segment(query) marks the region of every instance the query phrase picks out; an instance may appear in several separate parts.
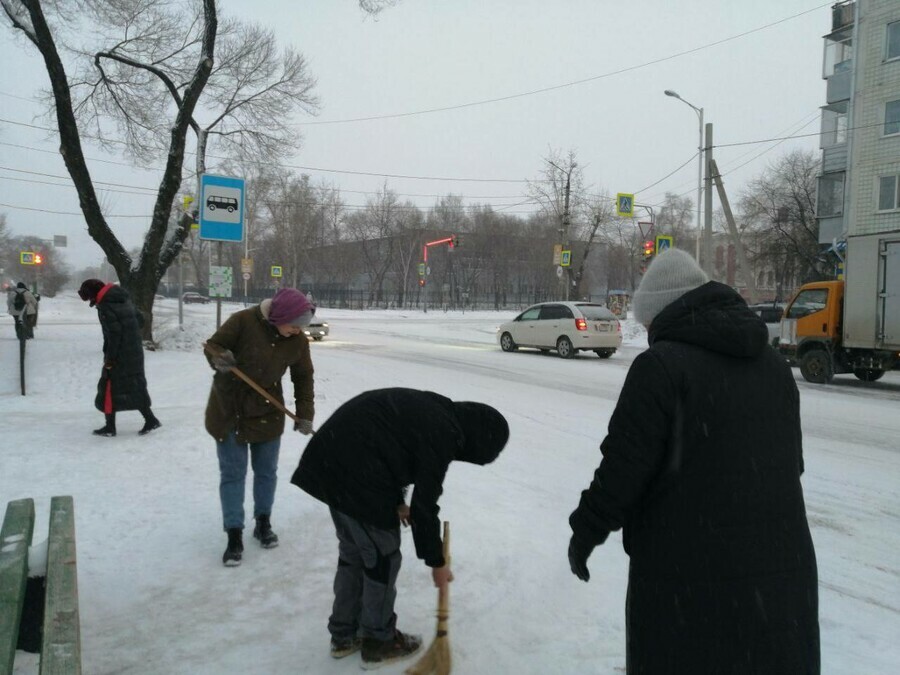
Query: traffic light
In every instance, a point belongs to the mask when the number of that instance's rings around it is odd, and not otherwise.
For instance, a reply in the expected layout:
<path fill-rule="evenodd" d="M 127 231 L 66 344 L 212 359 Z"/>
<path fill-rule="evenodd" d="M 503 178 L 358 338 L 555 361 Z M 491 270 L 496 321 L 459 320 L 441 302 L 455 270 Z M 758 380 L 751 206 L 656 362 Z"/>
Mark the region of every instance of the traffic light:
<path fill-rule="evenodd" d="M 644 260 L 648 260 L 654 256 L 655 250 L 655 244 L 652 240 L 648 240 L 643 242 L 642 249 L 642 253 Z"/>
<path fill-rule="evenodd" d="M 425 280 L 424 278 L 420 278 L 418 282 L 420 287 L 426 286 L 425 285 Z"/>
<path fill-rule="evenodd" d="M 34 256 L 33 261 L 35 265 L 41 265 L 43 262 L 43 257 L 41 253 L 35 253 Z"/>

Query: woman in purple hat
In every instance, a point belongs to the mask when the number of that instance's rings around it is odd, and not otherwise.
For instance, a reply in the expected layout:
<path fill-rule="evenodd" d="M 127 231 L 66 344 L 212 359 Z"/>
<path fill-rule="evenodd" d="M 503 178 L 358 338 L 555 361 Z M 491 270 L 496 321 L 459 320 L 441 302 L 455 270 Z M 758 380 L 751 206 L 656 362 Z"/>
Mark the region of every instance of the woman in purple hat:
<path fill-rule="evenodd" d="M 285 417 L 270 401 L 277 401 L 283 405 L 282 378 L 288 369 L 293 383 L 296 414 L 300 421 L 295 423 L 294 430 L 307 435 L 311 433 L 314 414 L 314 396 L 313 371 L 308 341 L 303 331 L 314 315 L 315 307 L 302 292 L 291 288 L 282 288 L 271 299 L 233 314 L 205 344 L 205 352 L 210 365 L 216 370 L 205 415 L 205 428 L 216 440 L 220 472 L 219 492 L 228 544 L 222 560 L 227 567 L 241 564 L 243 548 L 244 494 L 249 453 L 254 476 L 253 481 L 254 518 L 256 522 L 253 535 L 264 549 L 278 546 L 278 537 L 272 530 L 270 521 L 276 485 L 280 440 L 284 431 Z M 232 373 L 233 366 L 238 368 L 270 395 L 264 398 Z"/>

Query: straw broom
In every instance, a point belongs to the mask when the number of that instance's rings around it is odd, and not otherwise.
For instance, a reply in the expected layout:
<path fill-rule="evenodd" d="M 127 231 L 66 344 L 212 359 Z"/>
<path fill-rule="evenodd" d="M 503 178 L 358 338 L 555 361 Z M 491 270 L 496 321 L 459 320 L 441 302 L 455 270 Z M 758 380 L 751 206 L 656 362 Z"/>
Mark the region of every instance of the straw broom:
<path fill-rule="evenodd" d="M 405 675 L 448 675 L 451 671 L 451 655 L 448 631 L 449 607 L 449 583 L 439 590 L 438 601 L 436 635 L 429 648 L 416 664 L 405 671 Z M 446 565 L 450 566 L 450 541 L 449 522 L 444 521 L 443 526 L 443 554 Z"/>

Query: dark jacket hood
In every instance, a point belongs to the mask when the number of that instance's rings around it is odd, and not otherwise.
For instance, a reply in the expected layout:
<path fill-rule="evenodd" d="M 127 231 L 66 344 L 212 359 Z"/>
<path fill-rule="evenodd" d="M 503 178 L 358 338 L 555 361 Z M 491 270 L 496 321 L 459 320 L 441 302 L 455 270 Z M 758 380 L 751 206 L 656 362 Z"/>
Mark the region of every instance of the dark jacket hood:
<path fill-rule="evenodd" d="M 649 327 L 648 340 L 651 346 L 657 341 L 672 341 L 690 344 L 715 352 L 739 358 L 755 358 L 765 349 L 768 339 L 768 333 L 765 323 L 747 305 L 741 296 L 732 288 L 719 282 L 711 281 L 685 294 L 662 310 Z"/>
<path fill-rule="evenodd" d="M 484 466 L 494 461 L 505 446 L 509 437 L 509 429 L 507 421 L 501 413 L 492 407 L 485 404 L 474 402 L 454 402 L 453 407 L 457 421 L 463 433 L 463 442 L 454 459 Z"/>

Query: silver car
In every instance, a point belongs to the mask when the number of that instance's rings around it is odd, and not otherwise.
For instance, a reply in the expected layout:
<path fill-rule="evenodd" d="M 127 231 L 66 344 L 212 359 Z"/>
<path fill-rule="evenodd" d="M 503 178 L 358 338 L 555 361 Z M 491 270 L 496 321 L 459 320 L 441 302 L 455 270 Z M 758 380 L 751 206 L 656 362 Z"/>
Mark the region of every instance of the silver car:
<path fill-rule="evenodd" d="M 622 344 L 621 326 L 614 314 L 603 305 L 586 302 L 546 302 L 534 305 L 528 308 L 511 321 L 503 324 L 497 329 L 497 336 L 500 347 L 508 353 L 523 347 L 537 348 L 543 352 L 555 349 L 561 358 L 572 359 L 579 350 L 592 350 L 601 358 L 609 358 Z"/>

